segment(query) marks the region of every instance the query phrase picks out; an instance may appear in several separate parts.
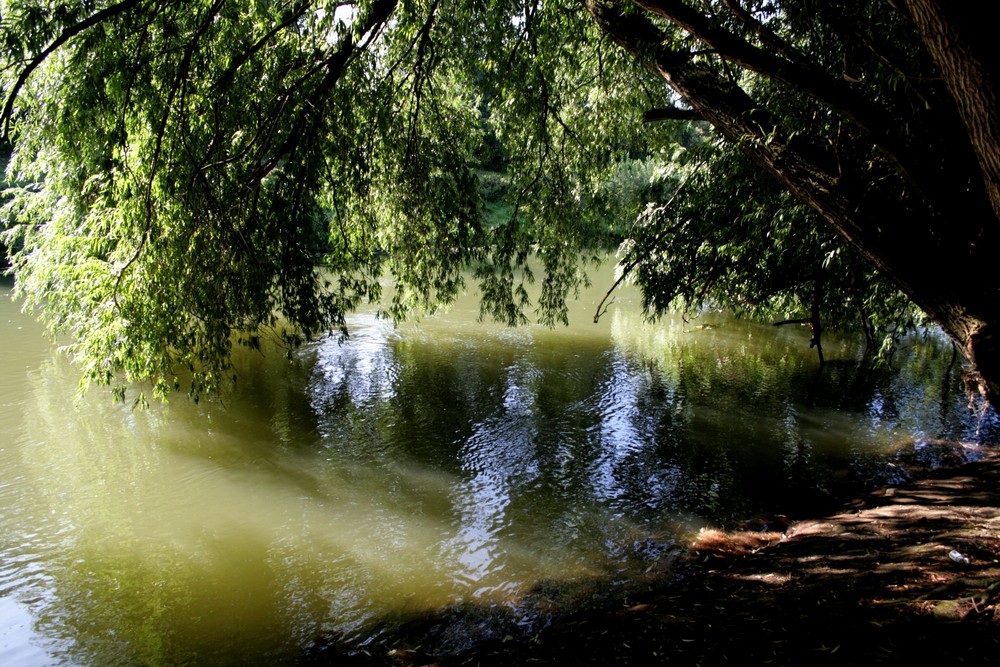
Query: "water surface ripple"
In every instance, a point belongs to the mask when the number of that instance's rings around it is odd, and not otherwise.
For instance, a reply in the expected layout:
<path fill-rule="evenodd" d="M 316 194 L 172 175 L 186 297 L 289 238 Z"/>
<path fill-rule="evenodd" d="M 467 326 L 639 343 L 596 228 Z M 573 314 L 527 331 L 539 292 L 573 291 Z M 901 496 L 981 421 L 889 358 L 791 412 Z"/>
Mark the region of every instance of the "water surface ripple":
<path fill-rule="evenodd" d="M 589 321 L 607 274 L 573 312 L 569 329 L 507 328 L 475 322 L 474 294 L 446 314 L 396 328 L 366 312 L 352 318 L 350 339 L 323 338 L 286 359 L 280 354 L 238 356 L 239 383 L 220 403 L 193 405 L 180 397 L 140 412 L 115 404 L 102 389 L 77 398 L 78 373 L 10 299 L 0 298 L 0 326 L 4 326 L 0 384 L 0 665 L 286 664 L 332 642 L 378 651 L 397 623 L 447 608 L 458 625 L 449 642 L 543 624 L 559 604 L 574 605 L 593 582 L 621 581 L 667 562 L 692 529 L 822 504 L 843 481 L 876 482 L 900 473 L 899 456 L 938 451 L 938 440 L 993 442 L 998 429 L 994 417 L 979 422 L 967 412 L 949 347 L 921 340 L 901 351 L 891 372 L 860 366 L 857 341 L 831 338 L 824 347 L 833 362 L 820 371 L 808 346 L 808 332 L 753 325 L 709 313 L 694 321 L 644 322 L 634 293 L 624 292 L 597 327 Z"/>

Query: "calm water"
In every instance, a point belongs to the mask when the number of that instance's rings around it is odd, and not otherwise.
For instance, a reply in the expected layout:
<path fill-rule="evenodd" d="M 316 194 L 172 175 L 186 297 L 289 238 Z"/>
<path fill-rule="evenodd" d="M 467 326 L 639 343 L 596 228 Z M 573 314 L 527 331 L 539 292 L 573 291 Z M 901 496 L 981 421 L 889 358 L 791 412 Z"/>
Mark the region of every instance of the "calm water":
<path fill-rule="evenodd" d="M 642 323 L 633 293 L 621 293 L 600 325 L 590 323 L 597 291 L 584 297 L 569 329 L 507 329 L 475 323 L 476 303 L 460 302 L 449 314 L 396 329 L 366 313 L 353 317 L 350 341 L 321 340 L 287 360 L 280 354 L 240 358 L 241 383 L 221 404 L 191 405 L 182 398 L 135 413 L 96 390 L 77 401 L 75 370 L 4 294 L 0 304 L 0 665 L 295 664 L 337 639 L 353 647 L 384 652 L 396 621 L 457 604 L 476 620 L 464 625 L 456 612 L 451 640 L 543 624 L 548 613 L 589 581 L 616 582 L 664 564 L 698 526 L 728 524 L 761 513 L 787 513 L 821 504 L 845 481 L 898 478 L 899 449 L 920 456 L 930 438 L 996 442 L 996 420 L 977 421 L 966 410 L 950 348 L 924 342 L 898 354 L 893 373 L 861 370 L 854 341 L 827 341 L 825 351 L 835 361 L 820 374 L 805 330 L 749 325 L 709 314 L 690 322 Z"/>

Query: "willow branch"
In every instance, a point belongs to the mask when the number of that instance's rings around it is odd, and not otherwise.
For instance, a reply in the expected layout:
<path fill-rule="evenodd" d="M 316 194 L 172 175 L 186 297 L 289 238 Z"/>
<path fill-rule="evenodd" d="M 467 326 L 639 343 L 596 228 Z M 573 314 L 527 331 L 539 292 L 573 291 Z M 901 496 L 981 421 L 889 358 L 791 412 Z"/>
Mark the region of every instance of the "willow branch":
<path fill-rule="evenodd" d="M 192 60 L 202 37 L 207 31 L 220 11 L 225 0 L 215 0 L 206 17 L 185 50 L 164 108 L 163 115 L 157 133 L 147 181 L 144 199 L 145 209 L 145 225 L 138 246 L 133 254 L 117 273 L 113 296 L 116 307 L 121 310 L 118 300 L 118 294 L 125 275 L 142 253 L 148 240 L 153 223 L 153 184 L 158 171 L 163 145 L 175 99 L 184 88 Z"/>
<path fill-rule="evenodd" d="M 315 88 L 303 102 L 285 139 L 268 159 L 261 164 L 251 175 L 249 181 L 251 183 L 260 181 L 283 159 L 295 152 L 303 139 L 310 134 L 305 130 L 311 114 L 322 106 L 321 99 L 330 92 L 343 75 L 352 59 L 368 49 L 377 37 L 398 6 L 400 0 L 377 0 L 370 8 L 369 13 L 358 32 L 364 38 L 360 43 L 351 37 L 345 38 L 331 54 L 321 61 L 315 71 L 303 78 L 301 82 L 325 68 L 326 72 Z"/>
<path fill-rule="evenodd" d="M 815 64 L 789 58 L 779 53 L 784 49 L 766 50 L 751 43 L 741 36 L 714 22 L 711 17 L 696 10 L 681 0 L 636 0 L 636 4 L 644 9 L 677 25 L 717 52 L 720 57 L 746 69 L 784 83 L 825 104 L 842 112 L 867 134 L 895 164 L 900 173 L 913 183 L 933 202 L 935 190 L 941 189 L 939 175 L 925 166 L 921 157 L 925 151 L 914 149 L 900 131 L 898 121 L 886 110 L 853 88 L 848 82 L 834 77 Z"/>
<path fill-rule="evenodd" d="M 295 24 L 302 16 L 309 7 L 308 2 L 302 1 L 291 10 L 288 18 L 275 26 L 263 36 L 247 50 L 238 57 L 234 61 L 218 79 L 214 85 L 214 89 L 220 89 L 227 85 L 241 67 L 263 48 L 280 32 Z"/>
<path fill-rule="evenodd" d="M 643 257 L 639 255 L 626 265 L 619 276 L 600 301 L 595 312 L 594 319 L 595 324 L 599 323 L 600 318 L 607 310 L 605 304 L 611 295 L 628 277 L 631 273 L 642 261 Z M 665 209 L 669 208 L 694 175 L 705 162 L 701 162 L 689 173 L 685 177 L 675 190 L 670 199 L 662 208 Z M 670 226 L 660 231 L 649 245 L 654 245 L 660 242 L 666 235 L 675 231 L 684 223 L 680 223 Z"/>
<path fill-rule="evenodd" d="M 123 0 L 122 2 L 107 8 L 65 29 L 54 41 L 27 64 L 12 87 L 5 102 L 0 118 L 3 124 L 2 138 L 8 141 L 11 120 L 13 115 L 13 107 L 17 97 L 33 71 L 45 61 L 47 57 L 71 39 L 91 27 L 131 9 L 140 4 L 143 0 Z"/>

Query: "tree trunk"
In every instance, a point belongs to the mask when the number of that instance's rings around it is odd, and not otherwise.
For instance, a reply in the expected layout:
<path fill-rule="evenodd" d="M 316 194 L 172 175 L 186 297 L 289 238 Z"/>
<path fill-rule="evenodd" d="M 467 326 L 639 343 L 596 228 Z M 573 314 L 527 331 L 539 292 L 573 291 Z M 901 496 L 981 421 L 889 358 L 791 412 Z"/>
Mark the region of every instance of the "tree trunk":
<path fill-rule="evenodd" d="M 1000 219 L 1000 99 L 998 93 L 1000 70 L 1000 58 L 995 43 L 995 25 L 967 6 L 935 0 L 907 0 L 906 5 L 928 51 L 940 70 L 946 85 L 954 100 L 979 164 L 995 215 Z"/>

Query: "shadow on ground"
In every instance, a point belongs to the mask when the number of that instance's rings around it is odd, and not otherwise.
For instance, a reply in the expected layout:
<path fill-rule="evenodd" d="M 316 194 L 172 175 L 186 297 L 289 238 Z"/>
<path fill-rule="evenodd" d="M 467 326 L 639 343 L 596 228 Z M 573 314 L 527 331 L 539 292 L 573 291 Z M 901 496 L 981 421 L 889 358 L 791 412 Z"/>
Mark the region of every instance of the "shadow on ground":
<path fill-rule="evenodd" d="M 469 649 L 447 653 L 428 651 L 418 638 L 446 625 L 426 619 L 412 641 L 379 651 L 377 655 L 355 654 L 358 663 L 406 665 L 495 665 L 534 664 L 564 665 L 643 664 L 720 665 L 734 662 L 789 665 L 816 664 L 1000 664 L 1000 614 L 995 613 L 1000 594 L 1000 457 L 993 456 L 899 487 L 885 488 L 856 500 L 840 512 L 824 518 L 793 523 L 782 532 L 703 532 L 683 561 L 631 587 L 627 598 L 609 599 L 589 610 L 562 616 L 543 629 L 477 642 Z"/>

